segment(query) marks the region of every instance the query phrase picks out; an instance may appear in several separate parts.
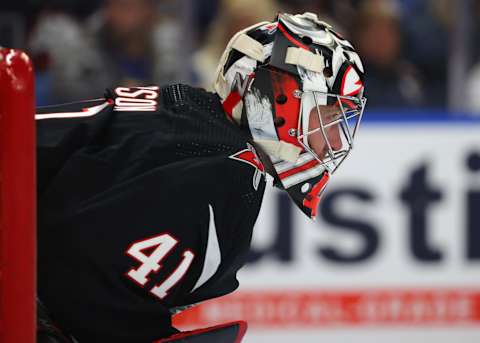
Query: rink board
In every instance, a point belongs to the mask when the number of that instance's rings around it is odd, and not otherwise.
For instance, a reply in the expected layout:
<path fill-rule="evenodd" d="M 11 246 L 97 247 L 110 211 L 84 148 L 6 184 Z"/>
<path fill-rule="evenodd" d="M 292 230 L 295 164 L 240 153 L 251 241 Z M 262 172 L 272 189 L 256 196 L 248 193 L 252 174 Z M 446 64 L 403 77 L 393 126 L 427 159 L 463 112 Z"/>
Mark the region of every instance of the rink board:
<path fill-rule="evenodd" d="M 316 222 L 309 221 L 291 204 L 282 192 L 269 188 L 254 232 L 252 262 L 239 273 L 240 289 L 235 293 L 217 300 L 207 302 L 178 316 L 175 320 L 182 327 L 202 326 L 244 318 L 250 325 L 244 342 L 343 342 L 347 341 L 364 342 L 384 340 L 391 342 L 423 342 L 434 339 L 436 343 L 480 341 L 480 126 L 478 122 L 378 122 L 365 125 L 360 132 L 354 152 L 334 177 L 327 189 L 319 211 L 321 215 Z"/>

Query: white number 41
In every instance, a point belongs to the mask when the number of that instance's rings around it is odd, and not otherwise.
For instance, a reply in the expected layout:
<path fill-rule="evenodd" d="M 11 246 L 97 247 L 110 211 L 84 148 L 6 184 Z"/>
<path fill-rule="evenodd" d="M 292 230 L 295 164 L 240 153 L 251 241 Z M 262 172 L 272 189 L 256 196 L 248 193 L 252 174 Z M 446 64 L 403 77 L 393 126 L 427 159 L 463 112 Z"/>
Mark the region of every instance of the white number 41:
<path fill-rule="evenodd" d="M 149 281 L 148 277 L 150 273 L 159 271 L 162 267 L 160 263 L 179 242 L 169 234 L 163 234 L 147 239 L 132 244 L 126 253 L 142 263 L 137 269 L 133 268 L 126 274 L 132 279 L 143 287 Z M 162 299 L 168 295 L 168 291 L 182 279 L 188 270 L 195 256 L 190 250 L 183 251 L 183 259 L 174 271 L 163 281 L 152 288 L 150 292 Z M 145 255 L 144 250 L 156 247 L 149 255 Z"/>

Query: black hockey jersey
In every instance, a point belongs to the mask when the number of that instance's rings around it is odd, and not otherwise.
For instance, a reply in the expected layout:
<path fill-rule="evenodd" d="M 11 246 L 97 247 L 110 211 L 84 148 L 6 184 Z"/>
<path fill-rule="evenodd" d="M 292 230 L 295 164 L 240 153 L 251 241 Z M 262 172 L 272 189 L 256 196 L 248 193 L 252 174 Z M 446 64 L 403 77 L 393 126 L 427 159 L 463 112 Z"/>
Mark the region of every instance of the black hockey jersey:
<path fill-rule="evenodd" d="M 168 336 L 177 331 L 171 325 L 171 313 L 183 307 L 232 292 L 239 286 L 235 274 L 243 264 L 249 248 L 253 227 L 259 212 L 265 186 L 264 169 L 249 141 L 250 137 L 227 119 L 217 95 L 183 85 L 163 87 L 116 88 L 101 99 L 39 109 L 36 116 L 38 141 L 38 293 L 54 320 L 81 343 L 104 342 L 151 342 L 155 339 Z"/>

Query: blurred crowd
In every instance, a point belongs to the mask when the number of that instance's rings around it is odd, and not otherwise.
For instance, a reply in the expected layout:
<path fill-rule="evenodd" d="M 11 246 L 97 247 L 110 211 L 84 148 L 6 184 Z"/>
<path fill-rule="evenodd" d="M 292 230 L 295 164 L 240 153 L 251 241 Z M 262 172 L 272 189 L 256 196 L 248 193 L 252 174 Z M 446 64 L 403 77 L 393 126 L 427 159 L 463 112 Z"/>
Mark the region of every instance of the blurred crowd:
<path fill-rule="evenodd" d="M 36 70 L 37 101 L 39 105 L 71 101 L 100 96 L 106 88 L 118 85 L 126 86 L 183 82 L 210 88 L 217 62 L 229 38 L 238 30 L 257 22 L 272 19 L 277 12 L 299 13 L 306 11 L 317 13 L 322 19 L 330 23 L 356 47 L 362 57 L 366 72 L 366 92 L 369 108 L 448 108 L 449 76 L 448 67 L 452 52 L 452 32 L 457 26 L 455 12 L 458 2 L 450 0 L 202 0 L 29 0 L 21 4 L 0 4 L 0 45 L 18 47 L 26 50 L 33 57 Z M 480 7 L 475 0 L 472 4 L 471 42 L 464 82 L 465 94 L 465 109 L 480 114 L 480 55 L 475 42 L 480 32 L 478 22 Z"/>

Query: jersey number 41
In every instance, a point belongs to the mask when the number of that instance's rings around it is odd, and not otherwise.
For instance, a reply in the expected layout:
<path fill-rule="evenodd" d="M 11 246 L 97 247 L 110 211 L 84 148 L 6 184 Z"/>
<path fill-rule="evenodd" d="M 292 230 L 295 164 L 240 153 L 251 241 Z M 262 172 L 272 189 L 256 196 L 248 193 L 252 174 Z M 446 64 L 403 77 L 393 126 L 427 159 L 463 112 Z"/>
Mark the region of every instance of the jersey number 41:
<path fill-rule="evenodd" d="M 142 263 L 138 268 L 132 268 L 126 275 L 137 283 L 143 287 L 150 279 L 147 277 L 153 272 L 158 272 L 162 267 L 161 263 L 178 243 L 178 240 L 173 237 L 170 234 L 164 233 L 157 236 L 133 243 L 127 250 L 127 254 Z M 164 280 L 152 288 L 150 292 L 162 300 L 168 295 L 168 291 L 178 283 L 184 276 L 188 270 L 195 256 L 193 252 L 189 250 L 185 250 L 182 255 L 182 260 L 173 272 Z M 144 254 L 144 250 L 155 248 L 149 255 Z"/>

